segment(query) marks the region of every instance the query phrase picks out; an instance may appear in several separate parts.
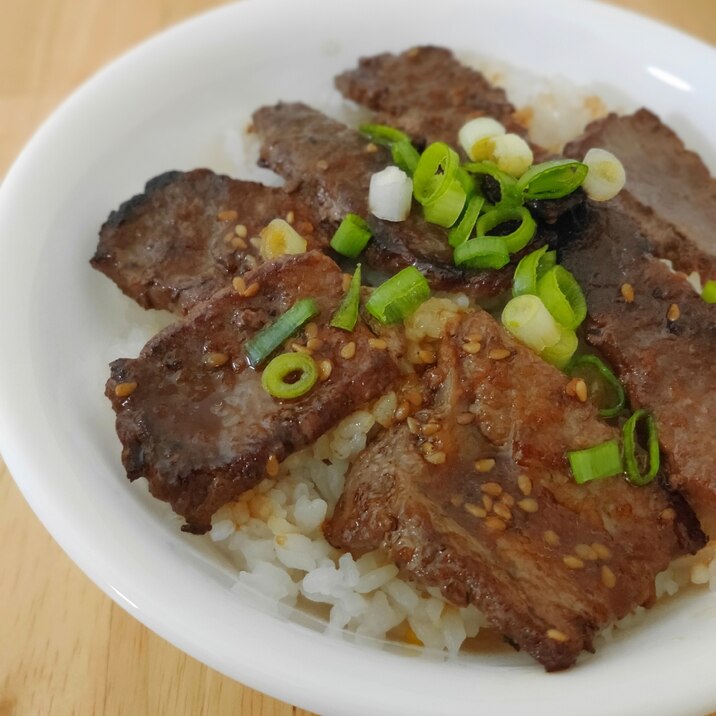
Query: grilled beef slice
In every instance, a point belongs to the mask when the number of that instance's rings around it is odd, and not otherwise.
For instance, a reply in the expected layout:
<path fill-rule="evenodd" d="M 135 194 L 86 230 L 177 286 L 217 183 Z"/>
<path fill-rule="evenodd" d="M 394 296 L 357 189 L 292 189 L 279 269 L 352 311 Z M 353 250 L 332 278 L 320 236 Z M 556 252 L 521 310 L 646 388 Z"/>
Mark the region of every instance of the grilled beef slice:
<path fill-rule="evenodd" d="M 99 244 L 90 264 L 114 281 L 123 292 L 145 308 L 163 309 L 184 314 L 195 304 L 230 284 L 232 278 L 256 267 L 261 260 L 258 249 L 248 241 L 274 218 L 283 218 L 291 211 L 294 215 L 294 225 L 313 247 L 322 243 L 318 234 L 314 235 L 315 213 L 296 196 L 289 196 L 280 189 L 218 175 L 205 168 L 185 173 L 173 171 L 156 177 L 147 183 L 144 193 L 132 198 L 113 211 L 101 229 Z M 238 224 L 247 227 L 243 238 L 234 233 Z"/>
<path fill-rule="evenodd" d="M 671 484 L 685 494 L 707 529 L 716 527 L 716 442 L 712 419 L 716 412 L 716 373 L 712 366 L 716 348 L 716 307 L 705 303 L 694 291 L 683 274 L 673 272 L 651 252 L 657 227 L 666 241 L 677 232 L 670 225 L 657 220 L 651 212 L 625 193 L 606 205 L 591 205 L 563 231 L 560 260 L 575 276 L 585 293 L 588 309 L 586 336 L 588 341 L 601 350 L 614 367 L 625 387 L 633 408 L 646 408 L 655 415 L 661 446 L 668 460 Z M 620 291 L 623 284 L 631 284 L 634 292 L 634 302 L 627 302 Z"/>
<path fill-rule="evenodd" d="M 401 128 L 419 144 L 444 140 L 453 146 L 458 147 L 458 131 L 465 122 L 473 118 L 486 115 L 495 118 L 513 132 L 524 134 L 526 130 L 514 120 L 515 107 L 508 101 L 504 90 L 490 84 L 481 73 L 460 63 L 449 50 L 439 47 L 424 46 L 412 48 L 398 55 L 388 53 L 361 58 L 356 69 L 344 72 L 336 78 L 335 85 L 344 96 L 379 113 L 376 120 Z"/>
<path fill-rule="evenodd" d="M 359 133 L 303 104 L 280 103 L 274 106 L 261 108 L 254 115 L 254 126 L 262 141 L 261 157 L 264 163 L 286 179 L 288 192 L 298 192 L 303 199 L 315 206 L 322 220 L 338 224 L 348 212 L 360 215 L 369 223 L 374 234 L 364 253 L 364 260 L 371 267 L 391 273 L 413 264 L 423 273 L 434 288 L 462 290 L 477 298 L 485 298 L 501 294 L 510 286 L 513 268 L 509 266 L 500 270 L 466 271 L 455 268 L 451 248 L 447 243 L 447 230 L 424 221 L 420 207 L 414 205 L 411 215 L 403 222 L 382 221 L 373 216 L 368 208 L 368 190 L 371 175 L 392 163 L 389 152 L 382 147 L 373 146 Z"/>
<path fill-rule="evenodd" d="M 566 147 L 565 154 L 581 159 L 591 147 L 601 147 L 614 153 L 625 166 L 627 176 L 626 189 L 641 203 L 652 210 L 657 218 L 673 225 L 675 231 L 666 235 L 659 229 L 650 233 L 660 256 L 672 260 L 676 268 L 687 273 L 698 271 L 704 278 L 716 278 L 716 182 L 699 156 L 686 148 L 680 138 L 653 113 L 641 108 L 636 113 L 626 116 L 610 115 L 589 125 L 584 134 Z"/>
<path fill-rule="evenodd" d="M 265 475 L 268 461 L 280 460 L 312 442 L 338 421 L 379 394 L 395 377 L 398 369 L 387 351 L 372 348 L 368 342 L 372 334 L 360 322 L 352 334 L 327 326 L 343 295 L 341 271 L 331 260 L 316 251 L 265 264 L 245 276 L 249 285 L 258 284 L 258 294 L 246 297 L 228 288 L 198 306 L 184 319 L 164 330 L 148 342 L 137 359 L 114 360 L 105 391 L 116 413 L 116 429 L 123 446 L 122 458 L 129 480 L 146 477 L 153 495 L 170 503 L 174 511 L 186 518 L 185 530 L 197 533 L 208 531 L 213 512 L 259 482 Z M 313 352 L 315 361 L 330 360 L 334 366 L 329 377 L 304 396 L 290 402 L 272 398 L 261 386 L 261 372 L 248 367 L 243 350 L 245 341 L 292 306 L 299 298 L 315 298 L 321 313 L 315 320 L 322 345 Z M 356 342 L 355 357 L 346 360 L 340 356 L 341 347 L 350 341 Z"/>
<path fill-rule="evenodd" d="M 565 394 L 567 378 L 512 339 L 487 313 L 479 312 L 467 316 L 441 344 L 438 363 L 429 380 L 441 383 L 429 409 L 415 414 L 418 422 L 389 429 L 365 450 L 349 472 L 344 493 L 325 532 L 332 545 L 358 552 L 382 547 L 405 573 L 422 585 L 439 587 L 446 599 L 460 607 L 473 602 L 512 643 L 527 651 L 550 671 L 570 667 L 582 650 L 593 650 L 593 635 L 607 624 L 654 599 L 654 577 L 676 556 L 699 549 L 705 541 L 692 512 L 678 496 L 672 496 L 656 484 L 637 489 L 618 477 L 576 485 L 569 471 L 565 452 L 595 445 L 617 437 L 618 431 L 600 420 L 593 407 Z M 462 347 L 479 339 L 483 347 L 477 354 L 464 352 Z M 476 469 L 476 460 L 495 460 L 494 468 L 483 463 Z"/>

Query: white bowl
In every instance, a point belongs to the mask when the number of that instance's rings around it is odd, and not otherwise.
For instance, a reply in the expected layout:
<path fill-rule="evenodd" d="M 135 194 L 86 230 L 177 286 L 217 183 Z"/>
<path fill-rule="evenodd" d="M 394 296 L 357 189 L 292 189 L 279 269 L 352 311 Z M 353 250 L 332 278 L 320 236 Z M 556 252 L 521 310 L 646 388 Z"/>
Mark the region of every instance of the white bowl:
<path fill-rule="evenodd" d="M 0 193 L 0 312 L 6 344 L 0 356 L 0 442 L 7 464 L 32 507 L 69 556 L 113 599 L 157 633 L 216 669 L 262 691 L 319 712 L 354 714 L 410 713 L 415 714 L 702 714 L 716 706 L 716 689 L 710 657 L 716 648 L 716 595 L 700 590 L 653 610 L 643 626 L 614 641 L 567 673 L 549 675 L 523 657 L 469 656 L 439 663 L 333 639 L 298 621 L 270 615 L 231 593 L 232 577 L 207 541 L 182 535 L 144 491 L 128 484 L 121 468 L 111 409 L 102 392 L 109 359 L 118 357 L 117 338 L 135 320 L 146 327 L 149 319 L 86 263 L 94 250 L 98 228 L 110 210 L 142 187 L 145 180 L 164 171 L 206 165 L 221 170 L 230 168 L 219 144 L 227 129 L 242 127 L 252 109 L 268 101 L 299 99 L 324 106 L 335 100 L 331 77 L 363 55 L 425 43 L 440 44 L 547 76 L 558 75 L 592 87 L 625 110 L 643 104 L 655 110 L 714 166 L 713 126 L 716 91 L 716 53 L 708 47 L 660 25 L 591 1 L 465 0 L 336 3 L 329 0 L 247 0 L 187 22 L 142 45 L 97 75 L 74 95 L 43 125 L 7 176 Z"/>

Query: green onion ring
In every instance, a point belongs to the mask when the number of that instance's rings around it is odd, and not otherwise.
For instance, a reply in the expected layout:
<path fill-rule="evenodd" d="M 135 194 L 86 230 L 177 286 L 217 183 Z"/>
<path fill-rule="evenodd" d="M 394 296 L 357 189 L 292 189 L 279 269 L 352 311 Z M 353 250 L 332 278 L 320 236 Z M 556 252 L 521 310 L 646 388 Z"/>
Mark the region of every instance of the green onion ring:
<path fill-rule="evenodd" d="M 294 399 L 305 395 L 316 383 L 318 376 L 316 364 L 312 357 L 302 353 L 285 353 L 277 356 L 267 365 L 262 374 L 261 381 L 263 389 L 272 396 L 279 399 Z M 292 382 L 287 382 L 286 378 L 299 373 L 298 378 Z"/>
<path fill-rule="evenodd" d="M 366 310 L 379 321 L 384 324 L 396 323 L 403 320 L 410 315 L 425 301 L 430 297 L 430 288 L 424 276 L 414 267 L 410 266 L 397 273 L 375 289 L 365 305 Z"/>
<path fill-rule="evenodd" d="M 619 442 L 614 439 L 586 449 L 567 452 L 568 458 L 575 482 L 582 484 L 592 480 L 613 476 L 624 473 Z"/>
<path fill-rule="evenodd" d="M 459 166 L 459 157 L 453 149 L 443 142 L 433 142 L 423 151 L 413 176 L 413 190 L 416 200 L 424 206 L 438 200 L 449 188 Z"/>
<path fill-rule="evenodd" d="M 587 165 L 577 161 L 566 159 L 558 159 L 534 165 L 523 174 L 517 182 L 517 188 L 522 194 L 524 200 L 534 200 L 557 199 L 567 196 L 581 186 L 588 173 Z"/>
<path fill-rule="evenodd" d="M 467 195 L 459 180 L 456 178 L 452 180 L 449 188 L 439 199 L 424 206 L 424 217 L 426 221 L 443 227 L 444 228 L 449 228 L 455 224 L 462 212 L 467 199 Z"/>
<path fill-rule="evenodd" d="M 549 269 L 537 282 L 537 293 L 557 321 L 566 328 L 575 329 L 582 323 L 586 316 L 587 309 L 586 300 L 579 284 L 570 272 L 559 264 Z"/>
<path fill-rule="evenodd" d="M 357 264 L 349 288 L 344 297 L 339 307 L 334 314 L 329 325 L 349 332 L 354 330 L 358 318 L 360 298 L 361 274 L 361 264 Z"/>
<path fill-rule="evenodd" d="M 409 140 L 405 139 L 393 143 L 390 148 L 393 161 L 400 169 L 404 171 L 410 176 L 414 174 L 420 158 L 420 154 L 418 152 Z"/>
<path fill-rule="evenodd" d="M 331 240 L 330 245 L 336 252 L 344 256 L 352 258 L 357 257 L 363 250 L 372 236 L 372 231 L 367 223 L 359 216 L 352 213 L 346 214 Z"/>
<path fill-rule="evenodd" d="M 363 124 L 359 126 L 359 131 L 367 137 L 371 142 L 384 146 L 390 146 L 396 143 L 403 141 L 410 143 L 410 138 L 403 132 L 388 125 L 376 124 Z"/>
<path fill-rule="evenodd" d="M 546 245 L 528 254 L 522 258 L 518 264 L 514 274 L 512 292 L 513 296 L 528 294 L 537 294 L 537 284 L 539 279 L 550 269 L 556 265 L 556 251 L 548 251 L 548 246 Z"/>
<path fill-rule="evenodd" d="M 703 300 L 707 303 L 711 304 L 716 303 L 716 281 L 712 280 L 707 280 L 704 285 L 701 296 Z"/>
<path fill-rule="evenodd" d="M 513 221 L 520 221 L 520 225 L 513 232 L 499 237 L 504 241 L 509 253 L 515 253 L 523 249 L 533 237 L 536 231 L 536 223 L 530 213 L 525 207 L 509 205 L 499 205 L 481 216 L 477 222 L 477 238 L 492 236 L 488 233 L 496 227 L 506 222 Z"/>
<path fill-rule="evenodd" d="M 564 327 L 560 325 L 560 337 L 557 343 L 542 350 L 540 356 L 542 359 L 560 369 L 564 369 L 569 363 L 577 349 L 579 341 L 575 331 Z"/>
<path fill-rule="evenodd" d="M 469 173 L 485 176 L 489 176 L 498 182 L 500 189 L 500 203 L 504 203 L 518 205 L 522 205 L 522 197 L 521 192 L 517 187 L 517 182 L 513 177 L 502 171 L 492 161 L 484 161 L 480 162 L 469 162 L 462 165 L 462 168 Z"/>
<path fill-rule="evenodd" d="M 478 217 L 485 203 L 484 197 L 478 195 L 474 195 L 469 199 L 461 217 L 457 224 L 448 232 L 448 241 L 450 246 L 454 248 L 467 241 L 475 226 Z"/>
<path fill-rule="evenodd" d="M 481 269 L 485 268 L 496 269 L 504 267 L 509 261 L 509 253 L 506 243 L 502 237 L 481 237 L 468 240 L 456 246 L 453 253 L 454 263 L 458 266 L 463 266 L 473 269 Z"/>
<path fill-rule="evenodd" d="M 624 456 L 627 476 L 630 482 L 639 486 L 643 486 L 651 482 L 657 475 L 660 465 L 660 455 L 657 426 L 654 417 L 644 409 L 639 409 L 626 421 L 623 427 Z M 648 435 L 649 470 L 642 475 L 639 470 L 636 454 L 636 439 L 635 435 L 638 422 L 642 419 L 646 420 Z"/>
<path fill-rule="evenodd" d="M 593 366 L 604 380 L 616 394 L 617 398 L 616 404 L 612 407 L 599 409 L 599 416 L 606 418 L 612 418 L 616 416 L 624 409 L 626 400 L 624 388 L 620 381 L 612 371 L 601 359 L 594 355 L 588 354 L 575 357 L 568 369 L 571 376 L 580 366 L 587 365 Z"/>

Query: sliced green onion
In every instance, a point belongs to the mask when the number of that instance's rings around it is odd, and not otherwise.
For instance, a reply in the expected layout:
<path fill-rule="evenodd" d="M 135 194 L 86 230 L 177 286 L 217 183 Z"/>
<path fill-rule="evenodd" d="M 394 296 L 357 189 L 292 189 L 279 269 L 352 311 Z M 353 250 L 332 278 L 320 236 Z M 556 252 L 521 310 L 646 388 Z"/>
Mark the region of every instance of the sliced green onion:
<path fill-rule="evenodd" d="M 255 367 L 263 363 L 270 354 L 307 322 L 318 314 L 319 310 L 315 300 L 307 297 L 298 301 L 287 311 L 271 324 L 263 328 L 244 344 L 244 350 L 250 366 Z"/>
<path fill-rule="evenodd" d="M 334 314 L 329 325 L 348 331 L 353 331 L 357 321 L 359 309 L 361 280 L 361 264 L 358 264 L 353 275 L 349 288 L 344 297 L 339 307 Z"/>
<path fill-rule="evenodd" d="M 458 138 L 460 144 L 467 155 L 474 161 L 485 159 L 491 156 L 494 145 L 492 141 L 497 135 L 504 135 L 506 131 L 504 126 L 493 118 L 482 116 L 470 120 L 463 125 L 459 131 Z"/>
<path fill-rule="evenodd" d="M 414 185 L 413 190 L 416 200 L 425 206 L 439 199 L 450 187 L 459 165 L 459 157 L 453 149 L 443 142 L 435 142 L 426 147 L 421 156 L 413 176 Z"/>
<path fill-rule="evenodd" d="M 439 199 L 424 206 L 424 216 L 426 221 L 447 228 L 451 227 L 458 219 L 463 210 L 467 199 L 467 195 L 459 180 L 456 178 L 452 180 L 449 188 Z"/>
<path fill-rule="evenodd" d="M 426 279 L 419 270 L 411 266 L 400 271 L 375 289 L 366 303 L 365 307 L 370 314 L 383 324 L 389 324 L 401 321 L 410 315 L 425 301 L 430 297 L 430 288 Z"/>
<path fill-rule="evenodd" d="M 493 146 L 491 158 L 500 170 L 515 178 L 520 177 L 527 171 L 532 164 L 534 159 L 533 153 L 528 143 L 519 135 L 511 133 L 495 136 L 492 141 Z"/>
<path fill-rule="evenodd" d="M 560 265 L 556 265 L 550 269 L 537 281 L 537 293 L 558 322 L 566 328 L 575 329 L 581 324 L 586 316 L 587 309 L 585 297 L 577 281 L 569 271 Z"/>
<path fill-rule="evenodd" d="M 391 152 L 392 158 L 396 165 L 410 176 L 413 175 L 420 159 L 420 154 L 408 139 L 398 141 L 391 145 Z"/>
<path fill-rule="evenodd" d="M 582 484 L 592 480 L 618 475 L 624 473 L 619 443 L 614 439 L 586 449 L 567 452 L 568 458 L 575 482 Z"/>
<path fill-rule="evenodd" d="M 599 409 L 599 415 L 606 418 L 612 418 L 619 414 L 624 408 L 626 401 L 624 387 L 612 371 L 601 359 L 594 355 L 582 355 L 575 358 L 572 362 L 569 369 L 570 376 L 581 367 L 586 366 L 592 366 L 599 374 L 603 380 L 615 394 L 616 398 L 614 405 L 606 408 Z"/>
<path fill-rule="evenodd" d="M 583 163 L 567 159 L 558 159 L 534 165 L 524 173 L 516 184 L 526 200 L 558 199 L 569 195 L 582 185 L 588 172 L 588 167 Z"/>
<path fill-rule="evenodd" d="M 529 212 L 525 207 L 505 205 L 495 207 L 481 216 L 477 222 L 477 234 L 478 238 L 489 236 L 490 231 L 501 224 L 512 221 L 520 221 L 520 225 L 513 232 L 500 237 L 505 243 L 509 252 L 514 253 L 519 251 L 525 247 L 533 237 L 536 231 L 536 223 Z"/>
<path fill-rule="evenodd" d="M 509 252 L 505 241 L 500 237 L 482 237 L 465 241 L 457 246 L 454 250 L 453 257 L 456 265 L 474 269 L 490 268 L 495 269 L 504 267 L 509 261 Z"/>
<path fill-rule="evenodd" d="M 367 223 L 359 216 L 352 213 L 347 213 L 330 241 L 330 246 L 341 255 L 353 258 L 357 257 L 366 246 L 372 235 L 372 231 Z"/>
<path fill-rule="evenodd" d="M 716 303 L 716 280 L 707 280 L 704 285 L 701 295 L 703 300 L 707 303 L 711 304 Z"/>
<path fill-rule="evenodd" d="M 450 246 L 454 248 L 466 241 L 467 241 L 475 226 L 479 214 L 485 203 L 484 197 L 477 195 L 473 195 L 469 200 L 461 218 L 457 224 L 448 233 L 448 241 Z"/>
<path fill-rule="evenodd" d="M 293 399 L 303 396 L 313 387 L 317 380 L 318 373 L 315 361 L 308 355 L 301 353 L 285 353 L 277 356 L 267 365 L 262 374 L 261 381 L 264 390 L 275 398 L 282 399 Z"/>
<path fill-rule="evenodd" d="M 539 354 L 542 359 L 560 369 L 564 369 L 569 363 L 578 347 L 578 338 L 576 334 L 573 330 L 559 326 L 560 330 L 560 340 L 554 345 L 546 348 Z"/>
<path fill-rule="evenodd" d="M 624 167 L 618 158 L 606 149 L 594 148 L 589 149 L 584 158 L 584 163 L 588 168 L 588 173 L 583 182 L 583 187 L 588 197 L 594 201 L 606 201 L 611 199 L 619 193 L 626 183 L 626 175 Z"/>
<path fill-rule="evenodd" d="M 624 457 L 628 479 L 635 485 L 642 486 L 651 482 L 657 475 L 660 465 L 660 457 L 658 435 L 655 419 L 651 414 L 641 409 L 636 411 L 626 422 L 623 427 Z M 641 419 L 646 420 L 647 433 L 648 469 L 643 475 L 640 471 L 636 452 L 637 448 L 635 435 L 638 424 Z"/>
<path fill-rule="evenodd" d="M 544 246 L 523 257 L 518 264 L 513 277 L 513 296 L 517 296 L 527 294 L 537 294 L 537 284 L 540 278 L 550 269 L 556 265 L 556 251 L 548 251 L 548 246 Z"/>
<path fill-rule="evenodd" d="M 538 297 L 534 295 L 525 294 L 514 298 L 509 301 L 503 310 L 501 320 L 506 329 L 516 338 L 535 352 L 539 354 L 546 348 L 557 344 L 561 337 L 561 332 L 560 328 L 552 316 Z"/>
<path fill-rule="evenodd" d="M 359 131 L 367 137 L 370 141 L 383 146 L 390 146 L 396 143 L 403 141 L 410 143 L 410 139 L 407 134 L 397 129 L 387 125 L 377 124 L 364 124 L 359 126 Z"/>
<path fill-rule="evenodd" d="M 509 203 L 519 206 L 522 202 L 521 192 L 517 187 L 517 182 L 513 177 L 499 169 L 496 164 L 490 161 L 484 161 L 480 162 L 472 162 L 463 164 L 461 167 L 469 173 L 484 176 L 489 176 L 499 183 L 500 191 L 500 203 Z"/>

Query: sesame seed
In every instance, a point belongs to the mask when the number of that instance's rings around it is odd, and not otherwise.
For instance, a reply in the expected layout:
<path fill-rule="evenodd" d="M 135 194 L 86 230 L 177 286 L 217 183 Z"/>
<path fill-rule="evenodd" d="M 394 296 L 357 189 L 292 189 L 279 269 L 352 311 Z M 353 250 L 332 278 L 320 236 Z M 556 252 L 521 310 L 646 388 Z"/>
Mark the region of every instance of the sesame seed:
<path fill-rule="evenodd" d="M 498 503 L 494 505 L 494 513 L 508 522 L 512 519 L 512 513 L 509 507 L 502 503 Z"/>
<path fill-rule="evenodd" d="M 582 379 L 578 379 L 575 386 L 575 392 L 576 396 L 580 402 L 586 402 L 588 397 L 588 392 L 586 382 Z"/>
<path fill-rule="evenodd" d="M 465 412 L 457 415 L 456 422 L 460 425 L 467 425 L 473 422 L 475 418 L 474 414 L 469 412 Z"/>
<path fill-rule="evenodd" d="M 568 396 L 573 397 L 576 395 L 576 385 L 579 378 L 573 378 L 569 380 L 565 386 L 565 392 Z"/>
<path fill-rule="evenodd" d="M 314 351 L 318 350 L 323 346 L 324 342 L 321 338 L 313 337 L 308 339 L 306 345 L 309 350 Z"/>
<path fill-rule="evenodd" d="M 616 584 L 616 577 L 614 573 L 606 564 L 601 567 L 601 578 L 603 583 L 607 588 L 612 589 Z"/>
<path fill-rule="evenodd" d="M 504 531 L 507 526 L 505 522 L 499 517 L 495 516 L 490 516 L 485 519 L 485 526 L 489 529 L 495 531 Z"/>
<path fill-rule="evenodd" d="M 307 355 L 312 355 L 312 351 L 308 347 L 301 344 L 297 342 L 293 342 L 290 346 L 293 352 L 301 353 Z"/>
<path fill-rule="evenodd" d="M 421 349 L 418 354 L 419 357 L 422 363 L 429 364 L 433 364 L 436 360 L 436 356 L 434 352 L 426 349 Z"/>
<path fill-rule="evenodd" d="M 477 354 L 481 349 L 481 342 L 468 342 L 463 344 L 462 349 L 465 352 L 469 354 Z"/>
<path fill-rule="evenodd" d="M 560 539 L 558 535 L 552 530 L 548 530 L 543 533 L 543 538 L 546 543 L 551 546 L 558 546 L 560 543 Z"/>
<path fill-rule="evenodd" d="M 298 221 L 295 225 L 295 229 L 300 235 L 304 237 L 314 233 L 315 228 L 313 224 L 307 221 Z"/>
<path fill-rule="evenodd" d="M 466 338 L 468 342 L 482 342 L 484 336 L 480 333 L 473 333 L 466 337 Z"/>
<path fill-rule="evenodd" d="M 494 505 L 494 502 L 492 498 L 488 495 L 484 494 L 482 497 L 482 501 L 483 505 L 487 511 L 491 511 Z"/>
<path fill-rule="evenodd" d="M 436 423 L 429 423 L 422 428 L 422 432 L 424 436 L 431 436 L 436 434 L 440 429 L 440 425 Z"/>
<path fill-rule="evenodd" d="M 539 508 L 537 501 L 533 498 L 524 498 L 517 503 L 521 510 L 528 513 L 536 513 Z"/>
<path fill-rule="evenodd" d="M 402 421 L 406 419 L 410 413 L 410 404 L 404 400 L 400 404 L 396 409 L 394 415 L 395 420 Z"/>
<path fill-rule="evenodd" d="M 621 287 L 621 294 L 624 299 L 627 303 L 631 303 L 634 301 L 635 297 L 634 289 L 632 285 L 628 283 L 624 283 Z"/>
<path fill-rule="evenodd" d="M 450 502 L 453 506 L 458 507 L 462 505 L 463 503 L 463 498 L 459 495 L 454 495 L 450 498 Z"/>
<path fill-rule="evenodd" d="M 667 508 L 660 512 L 659 518 L 662 522 L 667 523 L 671 523 L 675 520 L 676 514 L 673 508 Z"/>
<path fill-rule="evenodd" d="M 499 348 L 495 349 L 491 349 L 488 354 L 488 358 L 492 360 L 502 360 L 509 357 L 512 353 L 508 350 L 503 348 Z"/>
<path fill-rule="evenodd" d="M 343 274 L 342 277 L 342 287 L 344 292 L 348 291 L 350 287 L 352 279 L 352 276 L 349 274 Z"/>
<path fill-rule="evenodd" d="M 409 430 L 412 434 L 417 435 L 420 431 L 420 424 L 413 416 L 409 416 L 406 422 Z"/>
<path fill-rule="evenodd" d="M 434 444 L 430 442 L 424 442 L 420 447 L 421 451 L 425 454 L 429 454 L 435 452 L 435 448 L 436 449 Z"/>
<path fill-rule="evenodd" d="M 486 458 L 477 460 L 474 464 L 476 470 L 481 473 L 485 473 L 489 472 L 494 468 L 495 464 L 495 460 L 491 458 Z M 500 494 L 499 492 L 496 494 Z"/>
<path fill-rule="evenodd" d="M 365 145 L 364 150 L 367 153 L 375 153 L 378 151 L 378 147 L 375 143 L 371 142 L 370 142 Z"/>
<path fill-rule="evenodd" d="M 546 635 L 549 639 L 560 642 L 564 642 L 568 641 L 568 636 L 561 631 L 557 629 L 552 628 L 546 631 Z"/>
<path fill-rule="evenodd" d="M 259 249 L 261 248 L 261 238 L 256 236 L 249 238 L 250 245 L 251 244 L 254 248 Z"/>
<path fill-rule="evenodd" d="M 242 294 L 246 289 L 246 284 L 244 279 L 239 276 L 235 276 L 232 281 L 232 285 L 234 289 L 237 293 Z"/>
<path fill-rule="evenodd" d="M 240 294 L 244 297 L 248 298 L 257 295 L 260 289 L 260 285 L 258 282 L 254 282 L 245 288 L 245 290 Z"/>
<path fill-rule="evenodd" d="M 601 543 L 595 542 L 591 546 L 594 551 L 599 559 L 606 560 L 611 559 L 611 552 L 608 547 Z"/>
<path fill-rule="evenodd" d="M 241 249 L 241 250 L 249 248 L 245 240 L 237 236 L 232 239 L 231 244 L 233 249 L 237 250 Z"/>
<path fill-rule="evenodd" d="M 446 456 L 445 452 L 441 451 L 437 451 L 432 453 L 424 456 L 426 461 L 432 464 L 442 464 L 446 462 Z"/>
<path fill-rule="evenodd" d="M 316 162 L 316 168 L 321 171 L 323 171 L 327 170 L 329 165 L 327 161 L 326 161 L 322 159 Z"/>
<path fill-rule="evenodd" d="M 214 368 L 219 367 L 223 365 L 228 361 L 229 357 L 226 353 L 218 352 L 212 352 L 204 355 L 203 360 L 204 364 L 209 367 Z"/>
<path fill-rule="evenodd" d="M 356 350 L 356 346 L 355 342 L 351 341 L 344 345 L 341 349 L 340 354 L 342 358 L 348 360 L 354 357 Z"/>
<path fill-rule="evenodd" d="M 681 315 L 679 305 L 674 303 L 670 305 L 670 306 L 667 312 L 667 319 L 672 322 L 678 320 Z"/>
<path fill-rule="evenodd" d="M 590 546 L 586 544 L 577 544 L 574 549 L 575 552 L 578 557 L 584 560 L 591 561 L 597 560 L 599 556 L 595 550 Z"/>
<path fill-rule="evenodd" d="M 255 269 L 258 265 L 258 259 L 254 256 L 249 254 L 243 257 L 243 260 L 248 270 L 249 269 Z"/>
<path fill-rule="evenodd" d="M 129 396 L 136 390 L 137 386 L 137 382 L 123 382 L 116 385 L 114 391 L 116 396 L 120 398 L 124 398 Z"/>
<path fill-rule="evenodd" d="M 403 391 L 403 396 L 415 407 L 419 407 L 422 403 L 423 397 L 419 390 L 415 389 Z"/>
<path fill-rule="evenodd" d="M 500 496 L 500 501 L 509 507 L 514 506 L 515 500 L 513 496 L 505 492 Z"/>
<path fill-rule="evenodd" d="M 234 234 L 230 232 L 224 235 L 224 242 L 228 244 L 230 244 L 233 240 L 235 238 L 235 234 Z"/>
<path fill-rule="evenodd" d="M 248 230 L 245 224 L 237 224 L 234 229 L 235 233 L 238 237 L 243 239 L 247 238 L 248 234 Z"/>
<path fill-rule="evenodd" d="M 234 210 L 225 210 L 217 213 L 217 219 L 221 221 L 235 221 L 238 217 L 238 212 Z"/>
<path fill-rule="evenodd" d="M 580 569 L 584 567 L 584 562 L 579 558 L 573 555 L 567 555 L 563 557 L 563 561 L 566 566 L 571 569 Z"/>
<path fill-rule="evenodd" d="M 320 381 L 324 381 L 328 379 L 332 373 L 333 365 L 331 361 L 327 359 L 323 359 L 318 364 L 318 376 Z"/>
<path fill-rule="evenodd" d="M 266 471 L 269 476 L 274 477 L 278 475 L 279 469 L 279 463 L 276 455 L 271 454 L 269 457 L 266 464 Z"/>
<path fill-rule="evenodd" d="M 376 338 L 371 338 L 367 341 L 371 347 L 377 350 L 384 350 L 387 348 L 387 344 L 385 340 Z"/>
<path fill-rule="evenodd" d="M 318 328 L 317 324 L 313 322 L 309 322 L 304 328 L 304 332 L 307 338 L 315 338 L 318 334 Z"/>
<path fill-rule="evenodd" d="M 517 479 L 517 483 L 520 490 L 525 496 L 530 496 L 532 489 L 532 482 L 529 476 L 525 474 L 520 474 Z"/>
<path fill-rule="evenodd" d="M 275 540 L 276 544 L 279 546 L 284 546 L 287 540 L 286 536 L 284 535 L 276 535 Z"/>
<path fill-rule="evenodd" d="M 503 490 L 502 486 L 498 483 L 494 482 L 488 482 L 481 485 L 480 488 L 482 492 L 492 497 L 498 497 L 502 494 Z M 476 465 L 477 468 L 477 462 Z"/>
<path fill-rule="evenodd" d="M 479 506 L 472 503 L 465 503 L 464 508 L 467 512 L 478 518 L 482 519 L 487 517 L 487 511 Z"/>
<path fill-rule="evenodd" d="M 295 220 L 295 215 L 294 211 L 290 210 L 286 215 L 285 219 L 288 224 L 293 224 Z"/>

